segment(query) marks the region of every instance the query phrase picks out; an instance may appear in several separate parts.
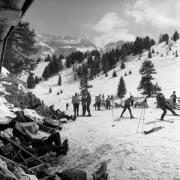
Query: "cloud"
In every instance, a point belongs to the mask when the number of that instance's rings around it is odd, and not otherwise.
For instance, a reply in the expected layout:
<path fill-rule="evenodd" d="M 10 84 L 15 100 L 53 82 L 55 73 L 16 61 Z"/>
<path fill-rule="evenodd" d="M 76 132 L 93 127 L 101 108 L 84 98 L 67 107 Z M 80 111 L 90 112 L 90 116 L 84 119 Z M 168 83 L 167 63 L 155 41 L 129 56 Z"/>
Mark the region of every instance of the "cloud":
<path fill-rule="evenodd" d="M 173 4 L 174 3 L 173 5 L 172 2 L 165 3 L 163 2 L 159 5 L 156 3 L 151 2 L 147 0 L 137 0 L 134 4 L 126 8 L 125 13 L 127 16 L 128 17 L 132 17 L 135 21 L 135 23 L 138 23 L 144 25 L 151 25 L 155 26 L 159 28 L 178 27 L 180 27 L 179 21 L 180 19 L 179 7 L 178 10 L 175 6 L 179 6 L 178 2 L 177 5 L 174 0 Z M 172 7 L 170 6 L 174 6 L 174 8 L 172 11 L 174 10 L 177 11 L 176 16 L 171 16 L 172 14 L 168 7 Z"/>
<path fill-rule="evenodd" d="M 118 13 L 109 13 L 107 14 L 96 24 L 95 25 L 93 28 L 96 32 L 103 33 L 107 33 L 114 30 L 114 29 L 118 29 L 123 27 L 128 23 L 124 20 L 119 18 L 120 17 L 116 14 Z"/>
<path fill-rule="evenodd" d="M 111 42 L 116 42 L 121 40 L 126 41 L 130 41 L 135 39 L 135 38 L 132 34 L 128 33 L 126 29 L 120 29 L 122 30 L 107 32 L 109 33 L 105 33 L 99 36 L 97 36 L 94 38 L 94 42 L 98 47 L 102 47 Z"/>
<path fill-rule="evenodd" d="M 92 28 L 98 35 L 94 37 L 94 42 L 97 46 L 101 47 L 105 45 L 110 42 L 115 42 L 121 40 L 127 41 L 130 40 L 134 40 L 134 36 L 128 33 L 126 26 L 127 26 L 128 22 L 123 19 L 119 17 L 117 13 L 111 12 L 113 13 L 108 13 L 94 25 L 93 24 Z"/>

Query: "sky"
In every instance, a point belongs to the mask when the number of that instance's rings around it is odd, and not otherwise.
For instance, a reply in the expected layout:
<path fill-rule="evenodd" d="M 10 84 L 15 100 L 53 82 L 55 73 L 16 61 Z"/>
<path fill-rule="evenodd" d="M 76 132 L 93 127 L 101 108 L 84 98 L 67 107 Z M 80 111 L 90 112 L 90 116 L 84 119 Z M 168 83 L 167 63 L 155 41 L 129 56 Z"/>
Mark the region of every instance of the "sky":
<path fill-rule="evenodd" d="M 31 26 L 39 33 L 51 34 L 63 36 L 82 37 L 87 39 L 94 43 L 99 47 L 101 47 L 110 42 L 116 42 L 121 40 L 126 41 L 132 41 L 138 36 L 144 36 L 148 35 L 156 40 L 158 40 L 160 33 L 168 33 L 171 37 L 175 30 L 179 31 L 180 25 L 180 0 L 34 0 L 33 4 L 31 5 L 23 19 L 30 22 Z"/>

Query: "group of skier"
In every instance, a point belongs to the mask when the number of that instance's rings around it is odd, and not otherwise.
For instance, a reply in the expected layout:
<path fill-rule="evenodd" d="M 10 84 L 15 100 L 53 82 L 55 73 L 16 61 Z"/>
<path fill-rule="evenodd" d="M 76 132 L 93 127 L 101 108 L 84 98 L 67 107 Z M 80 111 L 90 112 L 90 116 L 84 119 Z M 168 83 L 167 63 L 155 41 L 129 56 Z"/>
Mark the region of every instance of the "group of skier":
<path fill-rule="evenodd" d="M 85 92 L 87 93 L 82 93 L 81 98 L 79 94 L 75 93 L 74 97 L 73 95 L 72 97 L 72 101 L 74 113 L 74 116 L 79 116 L 79 107 L 81 101 L 82 109 L 82 116 L 86 116 L 86 110 L 88 114 L 87 116 L 91 116 L 90 106 L 91 102 L 91 96 L 89 92 Z"/>
<path fill-rule="evenodd" d="M 108 109 L 110 109 L 111 105 L 112 96 L 108 95 L 106 99 L 105 98 L 104 94 L 96 96 L 95 97 L 95 103 L 94 104 L 95 110 L 101 110 L 101 107 Z"/>
<path fill-rule="evenodd" d="M 166 115 L 168 109 L 174 116 L 180 116 L 173 110 L 176 109 L 177 98 L 176 93 L 174 90 L 171 96 L 170 95 L 170 100 L 166 99 L 164 95 L 162 94 L 164 93 L 158 93 L 156 97 L 157 105 L 157 107 L 162 109 L 163 111 L 162 116 L 161 114 L 160 120 L 164 120 L 165 115 Z M 128 109 L 130 114 L 130 118 L 134 118 L 134 116 L 132 114 L 130 106 L 133 106 L 133 103 L 134 99 L 132 95 L 131 94 L 129 98 L 125 100 L 123 110 L 120 116 L 122 119 L 123 117 L 123 115 L 126 110 L 127 109 Z M 146 101 L 146 98 L 143 100 Z"/>

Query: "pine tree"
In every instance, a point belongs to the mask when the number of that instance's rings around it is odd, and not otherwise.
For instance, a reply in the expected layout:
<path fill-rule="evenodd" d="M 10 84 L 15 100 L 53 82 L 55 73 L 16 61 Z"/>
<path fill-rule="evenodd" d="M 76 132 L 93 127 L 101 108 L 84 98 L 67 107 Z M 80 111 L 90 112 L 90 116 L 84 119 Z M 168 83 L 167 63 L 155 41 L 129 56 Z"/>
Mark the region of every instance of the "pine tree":
<path fill-rule="evenodd" d="M 77 73 L 75 73 L 74 76 L 74 80 L 77 80 Z"/>
<path fill-rule="evenodd" d="M 125 69 L 125 64 L 126 63 L 122 62 L 120 67 L 121 69 Z"/>
<path fill-rule="evenodd" d="M 119 83 L 117 91 L 117 95 L 122 101 L 122 99 L 125 95 L 126 94 L 126 90 L 125 83 L 123 77 L 121 77 Z"/>
<path fill-rule="evenodd" d="M 69 56 L 67 56 L 66 59 L 66 67 L 69 68 L 71 67 L 71 60 Z"/>
<path fill-rule="evenodd" d="M 38 84 L 41 80 L 38 76 L 35 76 L 35 84 Z"/>
<path fill-rule="evenodd" d="M 148 58 L 152 58 L 151 50 L 149 48 L 148 57 Z"/>
<path fill-rule="evenodd" d="M 155 52 L 153 47 L 152 52 L 153 55 Z"/>
<path fill-rule="evenodd" d="M 104 54 L 102 57 L 102 69 L 105 75 L 107 75 L 107 73 L 109 70 L 109 62 L 107 56 L 107 54 Z"/>
<path fill-rule="evenodd" d="M 127 73 L 125 72 L 124 76 L 127 76 Z"/>
<path fill-rule="evenodd" d="M 60 87 L 62 83 L 62 79 L 60 74 L 59 75 L 58 80 L 58 84 Z"/>
<path fill-rule="evenodd" d="M 130 69 L 129 74 L 132 74 L 132 71 Z"/>
<path fill-rule="evenodd" d="M 33 73 L 30 73 L 27 79 L 27 86 L 29 89 L 33 89 L 35 86 L 35 80 L 33 76 Z"/>
<path fill-rule="evenodd" d="M 49 93 L 52 93 L 52 88 L 50 86 L 49 91 Z"/>
<path fill-rule="evenodd" d="M 81 94 L 85 94 L 86 95 L 87 94 L 89 85 L 88 84 L 88 80 L 87 73 L 84 73 L 82 77 L 81 76 L 80 85 Z"/>
<path fill-rule="evenodd" d="M 176 57 L 178 57 L 178 53 L 176 49 L 175 56 Z"/>
<path fill-rule="evenodd" d="M 62 79 L 60 74 L 59 73 L 58 80 L 58 86 L 61 86 L 62 82 Z"/>
<path fill-rule="evenodd" d="M 173 40 L 176 42 L 179 38 L 179 34 L 176 30 L 173 35 Z"/>
<path fill-rule="evenodd" d="M 112 76 L 113 78 L 118 76 L 117 75 L 117 74 L 115 70 L 114 69 Z"/>
<path fill-rule="evenodd" d="M 161 57 L 163 57 L 163 54 L 161 54 Z"/>
<path fill-rule="evenodd" d="M 148 95 L 148 97 L 151 97 L 155 90 L 154 89 L 155 85 L 152 82 L 153 78 L 152 74 L 156 74 L 156 72 L 153 64 L 152 61 L 148 60 L 147 60 L 143 62 L 141 67 L 139 71 L 139 72 L 142 76 L 138 89 L 139 90 L 143 90 L 142 94 Z"/>
<path fill-rule="evenodd" d="M 50 76 L 49 66 L 46 66 L 43 72 L 42 76 L 46 81 Z"/>
<path fill-rule="evenodd" d="M 25 71 L 29 71 L 29 68 L 31 64 L 35 64 L 37 63 L 35 59 L 31 59 L 30 56 L 34 54 L 38 51 L 37 47 L 35 45 L 35 35 L 36 37 L 35 31 L 30 29 L 29 24 L 28 22 L 19 22 L 18 24 L 12 32 L 9 37 L 7 42 L 6 49 L 4 56 L 4 65 L 11 73 L 18 74 L 22 72 L 23 70 Z"/>
<path fill-rule="evenodd" d="M 120 56 L 122 61 L 126 61 L 127 52 L 125 47 L 126 46 L 122 45 L 120 53 Z"/>
<path fill-rule="evenodd" d="M 51 58 L 49 54 L 48 54 L 46 58 L 45 57 L 45 62 L 50 62 L 51 60 Z"/>

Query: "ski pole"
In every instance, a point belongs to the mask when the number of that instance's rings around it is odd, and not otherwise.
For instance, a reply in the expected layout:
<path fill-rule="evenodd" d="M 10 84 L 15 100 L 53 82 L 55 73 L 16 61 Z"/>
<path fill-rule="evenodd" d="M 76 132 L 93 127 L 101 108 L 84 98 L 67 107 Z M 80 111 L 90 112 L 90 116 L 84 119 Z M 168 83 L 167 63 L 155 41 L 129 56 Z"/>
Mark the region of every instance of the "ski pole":
<path fill-rule="evenodd" d="M 114 122 L 114 118 L 113 105 L 113 95 L 112 97 L 112 120 L 113 122 L 112 127 L 114 127 L 115 126 Z"/>
<path fill-rule="evenodd" d="M 141 119 L 142 117 L 143 112 L 143 108 L 142 107 L 141 113 L 139 119 L 137 130 L 136 132 L 138 133 L 139 128 Z"/>
<path fill-rule="evenodd" d="M 145 105 L 144 108 L 143 118 L 142 121 L 143 119 L 142 126 L 142 133 L 143 131 L 144 124 L 145 116 Z"/>

